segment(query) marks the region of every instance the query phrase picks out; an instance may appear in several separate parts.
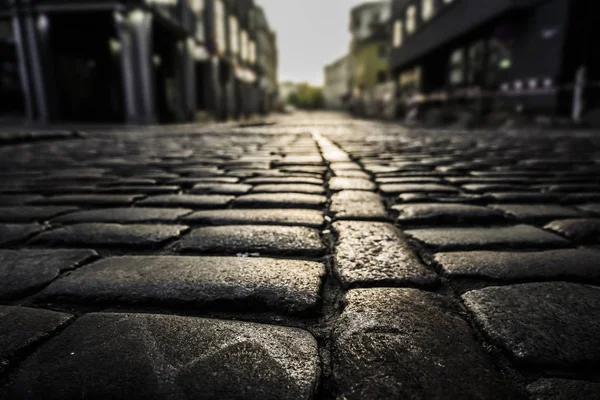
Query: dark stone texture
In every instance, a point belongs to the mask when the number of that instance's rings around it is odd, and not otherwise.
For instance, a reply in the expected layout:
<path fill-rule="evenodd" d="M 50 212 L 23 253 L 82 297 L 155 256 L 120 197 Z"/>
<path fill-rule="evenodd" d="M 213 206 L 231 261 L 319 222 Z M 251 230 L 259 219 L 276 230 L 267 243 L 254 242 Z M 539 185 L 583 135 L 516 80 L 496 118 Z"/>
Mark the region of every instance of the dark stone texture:
<path fill-rule="evenodd" d="M 47 206 L 14 206 L 10 207 L 0 207 L 0 221 L 7 222 L 30 222 L 37 221 L 41 222 L 46 221 L 55 216 L 77 210 L 77 207 Z"/>
<path fill-rule="evenodd" d="M 88 314 L 79 319 L 56 338 L 41 348 L 20 370 L 1 398 L 6 399 L 27 398 L 62 399 L 170 399 L 310 399 L 315 389 L 318 370 L 318 358 L 316 341 L 308 332 L 298 329 L 241 322 L 149 314 L 102 314 Z"/>
<path fill-rule="evenodd" d="M 322 186 L 309 184 L 261 184 L 254 187 L 252 191 L 254 193 L 301 193 L 317 195 L 321 195 L 325 193 L 325 190 Z"/>
<path fill-rule="evenodd" d="M 137 194 L 133 195 L 127 194 L 71 194 L 69 195 L 62 195 L 47 197 L 32 201 L 31 204 L 65 205 L 97 206 L 123 206 L 128 205 L 139 199 L 143 198 L 145 196 Z"/>
<path fill-rule="evenodd" d="M 584 218 L 578 219 L 567 219 L 554 221 L 545 226 L 545 229 L 552 231 L 565 237 L 573 241 L 591 243 L 596 243 L 600 241 L 600 219 Z"/>
<path fill-rule="evenodd" d="M 321 208 L 327 202 L 327 198 L 321 195 L 298 193 L 255 193 L 241 196 L 235 199 L 233 203 L 234 207 L 249 207 L 258 208 L 262 207 L 285 208 L 301 208 L 305 207 L 314 208 Z"/>
<path fill-rule="evenodd" d="M 35 223 L 28 224 L 0 224 L 0 245 L 5 244 L 21 241 L 25 240 L 32 235 L 43 230 L 43 226 Z"/>
<path fill-rule="evenodd" d="M 333 227 L 338 234 L 338 241 L 334 252 L 336 273 L 345 287 L 389 284 L 400 285 L 404 284 L 421 285 L 430 285 L 436 283 L 437 279 L 436 275 L 427 269 L 413 252 L 402 233 L 391 224 L 379 222 L 345 221 L 334 222 Z"/>
<path fill-rule="evenodd" d="M 68 322 L 73 317 L 68 314 L 39 309 L 20 307 L 6 306 L 0 305 L 0 372 L 9 365 L 12 359 L 16 357 L 21 353 L 25 352 L 56 329 Z M 2 393 L 0 389 L 0 397 Z"/>
<path fill-rule="evenodd" d="M 396 221 L 403 224 L 455 224 L 478 223 L 483 224 L 491 222 L 500 221 L 504 219 L 504 214 L 500 211 L 480 206 L 461 204 L 423 203 L 415 203 L 417 204 L 396 205 L 392 208 L 400 213 Z"/>
<path fill-rule="evenodd" d="M 557 250 L 534 252 L 479 251 L 440 253 L 435 255 L 435 261 L 441 265 L 445 274 L 452 277 L 468 277 L 501 280 L 505 281 L 530 279 L 543 280 L 571 279 L 600 281 L 600 251 L 593 249 L 563 249 Z"/>
<path fill-rule="evenodd" d="M 221 194 L 230 195 L 237 195 L 244 194 L 248 192 L 252 189 L 251 185 L 236 183 L 229 184 L 221 183 L 198 183 L 193 186 L 191 193 Z"/>
<path fill-rule="evenodd" d="M 59 276 L 63 272 L 75 268 L 98 255 L 93 250 L 0 250 L 0 292 L 0 299 L 8 299 L 18 297 L 34 290 L 41 288 Z"/>
<path fill-rule="evenodd" d="M 321 227 L 324 223 L 324 217 L 321 211 L 306 209 L 229 209 L 225 210 L 218 210 L 198 211 L 181 219 L 187 223 L 195 223 L 215 225 L 267 225 L 271 224 L 276 225 L 303 226 L 316 228 Z"/>
<path fill-rule="evenodd" d="M 387 213 L 379 194 L 365 191 L 353 191 L 343 190 L 332 195 L 330 210 L 335 214 L 335 218 L 339 220 L 383 220 L 387 219 Z"/>
<path fill-rule="evenodd" d="M 380 187 L 381 192 L 387 195 L 394 195 L 402 193 L 457 193 L 459 189 L 453 188 L 455 187 L 440 184 L 426 183 L 421 184 L 381 184 Z"/>
<path fill-rule="evenodd" d="M 81 268 L 51 284 L 40 296 L 45 299 L 58 298 L 65 301 L 111 303 L 145 303 L 194 307 L 214 305 L 218 308 L 229 308 L 253 311 L 275 310 L 287 313 L 306 312 L 315 308 L 319 299 L 321 280 L 326 271 L 321 263 L 296 260 L 284 260 L 265 258 L 227 257 L 126 256 L 103 259 L 91 265 Z"/>
<path fill-rule="evenodd" d="M 125 225 L 105 223 L 85 223 L 61 227 L 50 231 L 45 232 L 35 237 L 33 243 L 57 245 L 111 246 L 138 246 L 151 247 L 159 245 L 169 240 L 175 239 L 182 233 L 188 229 L 187 226 L 173 225 Z"/>
<path fill-rule="evenodd" d="M 514 226 L 502 226 L 487 228 L 445 228 L 423 229 L 408 230 L 406 233 L 426 245 L 435 248 L 443 250 L 480 249 L 491 248 L 527 248 L 550 247 L 562 247 L 566 246 L 570 243 L 562 238 L 531 226 L 525 225 L 518 225 Z"/>
<path fill-rule="evenodd" d="M 509 205 L 494 205 L 491 207 L 502 211 L 524 222 L 540 222 L 562 218 L 575 218 L 582 215 L 580 211 L 562 206 L 542 204 L 535 205 L 515 204 L 511 204 Z"/>
<path fill-rule="evenodd" d="M 308 257 L 315 257 L 323 254 L 326 249 L 320 238 L 318 231 L 311 228 L 296 226 L 272 226 L 231 225 L 216 227 L 207 227 L 194 230 L 180 241 L 177 245 L 177 249 L 181 251 L 188 251 L 223 254 L 232 254 L 249 252 L 270 255 L 296 255 Z"/>
<path fill-rule="evenodd" d="M 325 183 L 322 179 L 318 178 L 302 176 L 280 176 L 278 177 L 254 177 L 245 179 L 243 183 L 252 184 L 312 184 L 321 186 Z"/>
<path fill-rule="evenodd" d="M 159 222 L 173 222 L 183 216 L 193 212 L 189 209 L 148 208 L 144 207 L 142 208 L 118 208 L 91 210 L 82 211 L 68 214 L 54 219 L 53 222 L 68 223 L 97 222 L 134 223 Z"/>
<path fill-rule="evenodd" d="M 527 390 L 531 397 L 531 400 L 553 400 L 600 399 L 600 383 L 576 380 L 553 378 L 542 378 L 528 385 Z"/>
<path fill-rule="evenodd" d="M 225 195 L 162 195 L 160 196 L 153 196 L 138 202 L 137 205 L 142 206 L 154 206 L 196 208 L 223 208 L 235 198 L 233 196 Z"/>
<path fill-rule="evenodd" d="M 499 287 L 490 287 L 469 292 L 462 295 L 465 304 L 485 333 L 492 341 L 510 353 L 518 362 L 536 366 L 562 369 L 577 366 L 586 366 L 599 365 L 600 356 L 600 288 L 565 282 L 549 282 L 547 283 L 530 283 Z"/>
<path fill-rule="evenodd" d="M 449 301 L 438 295 L 413 289 L 353 289 L 346 295 L 344 311 L 334 330 L 334 340 L 332 350 L 333 378 L 336 390 L 336 398 L 346 399 L 520 399 L 520 395 L 509 387 L 478 343 L 474 339 L 468 324 L 462 320 Z"/>

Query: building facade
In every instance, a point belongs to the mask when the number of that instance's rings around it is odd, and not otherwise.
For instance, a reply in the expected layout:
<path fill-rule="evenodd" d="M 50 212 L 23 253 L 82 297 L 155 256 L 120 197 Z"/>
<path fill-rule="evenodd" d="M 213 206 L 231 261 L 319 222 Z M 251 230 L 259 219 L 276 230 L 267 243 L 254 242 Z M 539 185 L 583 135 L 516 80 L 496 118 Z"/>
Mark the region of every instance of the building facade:
<path fill-rule="evenodd" d="M 349 56 L 344 56 L 324 67 L 324 86 L 323 90 L 325 99 L 326 108 L 339 110 L 344 109 L 348 106 L 348 102 L 350 97 L 351 87 L 351 66 Z"/>
<path fill-rule="evenodd" d="M 486 0 L 484 7 L 479 0 L 394 0 L 392 6 L 390 67 L 398 88 L 398 102 L 405 108 L 416 105 L 424 107 L 446 103 L 472 104 L 482 111 L 504 108 L 527 112 L 571 115 L 575 102 L 577 81 L 583 82 L 582 75 L 588 81 L 600 81 L 600 58 L 597 51 L 593 50 L 591 38 L 600 36 L 600 24 L 594 23 L 600 10 L 600 4 L 594 0 Z M 588 84 L 584 89 L 587 107 L 600 106 L 596 87 Z"/>
<path fill-rule="evenodd" d="M 0 8 L 0 97 L 0 114 L 20 114 L 29 120 L 44 123 L 56 121 L 123 122 L 139 124 L 196 120 L 199 113 L 220 119 L 232 118 L 257 113 L 260 94 L 257 60 L 262 56 L 256 44 L 257 30 L 252 18 L 256 6 L 252 0 L 119 0 L 100 2 L 89 0 L 14 0 L 3 2 Z M 267 59 L 277 53 L 268 49 Z M 263 26 L 267 22 L 263 12 Z"/>

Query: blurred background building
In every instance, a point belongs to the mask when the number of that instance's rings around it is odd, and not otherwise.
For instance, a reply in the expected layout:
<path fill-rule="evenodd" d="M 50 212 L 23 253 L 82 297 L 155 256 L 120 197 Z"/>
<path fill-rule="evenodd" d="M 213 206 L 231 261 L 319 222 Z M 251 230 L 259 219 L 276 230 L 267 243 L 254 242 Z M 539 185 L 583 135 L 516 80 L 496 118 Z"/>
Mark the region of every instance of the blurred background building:
<path fill-rule="evenodd" d="M 269 112 L 277 97 L 277 53 L 276 37 L 270 28 L 263 10 L 251 0 L 116 0 L 99 2 L 91 0 L 1 0 L 0 5 L 0 114 L 24 117 L 31 121 L 42 123 L 63 121 L 149 123 L 193 121 L 200 117 L 222 119 L 242 117 Z"/>
<path fill-rule="evenodd" d="M 352 83 L 351 74 L 351 65 L 349 56 L 346 55 L 326 66 L 324 70 L 324 86 L 323 90 L 324 94 L 325 104 L 328 109 L 338 110 L 342 110 L 348 107 L 351 94 L 351 87 Z"/>

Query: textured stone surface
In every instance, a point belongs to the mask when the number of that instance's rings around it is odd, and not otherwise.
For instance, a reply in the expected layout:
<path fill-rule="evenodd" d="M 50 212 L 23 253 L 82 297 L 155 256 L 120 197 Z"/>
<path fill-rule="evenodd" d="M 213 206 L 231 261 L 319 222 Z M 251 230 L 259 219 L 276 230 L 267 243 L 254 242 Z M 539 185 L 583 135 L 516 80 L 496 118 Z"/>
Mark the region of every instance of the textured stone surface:
<path fill-rule="evenodd" d="M 77 270 L 53 283 L 40 295 L 44 298 L 60 298 L 66 301 L 114 303 L 118 302 L 178 305 L 199 307 L 214 305 L 219 308 L 243 309 L 258 312 L 267 309 L 293 313 L 310 311 L 317 305 L 322 277 L 325 273 L 324 266 L 317 262 L 263 258 L 223 257 L 126 256 L 103 259 L 95 263 Z"/>
<path fill-rule="evenodd" d="M 50 333 L 64 324 L 71 319 L 71 315 L 63 313 L 31 308 L 7 306 L 0 305 L 0 373 L 8 365 L 13 358 L 26 351 L 41 340 L 47 337 Z M 0 397 L 2 393 L 0 389 Z"/>
<path fill-rule="evenodd" d="M 573 218 L 583 215 L 580 211 L 562 206 L 554 205 L 539 205 L 512 204 L 508 205 L 494 205 L 493 208 L 500 210 L 522 221 L 529 222 L 545 221 L 562 218 Z"/>
<path fill-rule="evenodd" d="M 169 240 L 174 239 L 187 230 L 187 226 L 175 225 L 125 225 L 105 223 L 84 223 L 66 226 L 42 233 L 34 238 L 34 243 L 42 243 L 56 245 L 62 245 L 109 246 L 156 246 Z"/>
<path fill-rule="evenodd" d="M 0 250 L 0 292 L 0 299 L 6 299 L 20 296 L 37 289 L 41 288 L 56 278 L 64 271 L 73 269 L 98 255 L 93 250 Z"/>
<path fill-rule="evenodd" d="M 301 208 L 305 207 L 316 208 L 320 208 L 326 203 L 327 199 L 325 196 L 312 194 L 296 193 L 257 193 L 240 196 L 233 202 L 234 207 L 252 207 L 256 208 L 261 207 L 286 208 Z"/>
<path fill-rule="evenodd" d="M 336 177 L 332 177 L 329 182 L 329 188 L 334 191 L 349 190 L 355 190 L 374 191 L 378 188 L 375 184 L 367 179 L 354 178 Z"/>
<path fill-rule="evenodd" d="M 566 379 L 552 378 L 542 378 L 528 385 L 527 388 L 532 400 L 563 400 L 586 399 L 596 399 L 600 398 L 600 383 Z"/>
<path fill-rule="evenodd" d="M 528 248 L 564 246 L 568 245 L 568 241 L 557 236 L 527 225 L 518 225 L 516 226 L 502 226 L 490 228 L 452 228 L 418 229 L 406 231 L 407 234 L 429 246 L 443 250 L 475 249 L 496 248 L 500 247 L 513 248 Z"/>
<path fill-rule="evenodd" d="M 61 195 L 43 198 L 30 202 L 34 204 L 65 205 L 79 205 L 84 206 L 88 205 L 103 206 L 121 206 L 128 205 L 139 199 L 143 198 L 145 196 L 137 194 L 133 195 L 129 194 L 75 194 L 71 195 Z"/>
<path fill-rule="evenodd" d="M 297 255 L 307 257 L 315 257 L 324 253 L 325 247 L 320 238 L 318 231 L 312 228 L 296 226 L 264 226 L 242 225 L 231 225 L 218 227 L 207 227 L 194 230 L 177 244 L 177 248 L 181 251 L 189 251 L 221 254 L 252 253 L 271 255 Z"/>
<path fill-rule="evenodd" d="M 483 224 L 504 219 L 504 214 L 500 211 L 480 206 L 461 204 L 417 203 L 418 204 L 396 205 L 392 208 L 400 213 L 397 219 L 398 223 L 415 224 L 421 223 L 440 224 L 478 223 Z"/>
<path fill-rule="evenodd" d="M 378 194 L 365 191 L 351 191 L 345 190 L 335 193 L 332 197 L 330 209 L 335 215 L 335 219 L 346 220 L 384 220 L 388 217 L 383 202 Z"/>
<path fill-rule="evenodd" d="M 321 185 L 303 184 L 259 184 L 254 187 L 252 191 L 254 193 L 302 193 L 319 195 L 325 193 L 325 189 Z"/>
<path fill-rule="evenodd" d="M 228 195 L 162 195 L 160 196 L 156 196 L 150 197 L 139 202 L 137 204 L 141 206 L 158 206 L 173 207 L 196 208 L 223 208 L 235 198 Z"/>
<path fill-rule="evenodd" d="M 318 228 L 324 224 L 324 217 L 322 212 L 316 210 L 304 209 L 229 209 L 225 210 L 219 210 L 197 211 L 181 219 L 187 223 L 195 223 L 217 225 L 263 225 L 267 224 L 297 226 L 304 226 Z"/>
<path fill-rule="evenodd" d="M 183 216 L 193 211 L 189 209 L 149 208 L 117 208 L 83 211 L 71 213 L 54 219 L 53 222 L 68 223 L 97 222 L 134 223 L 157 222 L 173 222 Z"/>
<path fill-rule="evenodd" d="M 235 195 L 244 194 L 248 192 L 252 189 L 252 185 L 233 183 L 235 184 L 213 183 L 200 183 L 194 185 L 191 191 L 193 193 L 221 194 Z"/>
<path fill-rule="evenodd" d="M 592 242 L 597 243 L 600 239 L 600 219 L 594 219 L 590 218 L 584 219 L 569 219 L 552 221 L 552 222 L 545 226 L 545 229 L 552 231 L 571 240 L 579 242 Z"/>
<path fill-rule="evenodd" d="M 337 390 L 336 397 L 342 399 L 506 399 L 521 398 L 518 394 L 510 389 L 481 347 L 474 339 L 468 324 L 454 310 L 450 302 L 438 295 L 413 289 L 381 289 L 354 289 L 346 295 L 346 306 L 334 331 L 333 356 L 333 379 Z"/>
<path fill-rule="evenodd" d="M 574 366 L 597 365 L 600 360 L 600 288 L 565 282 L 550 282 L 546 283 L 531 283 L 500 287 L 490 287 L 465 293 L 462 297 L 465 304 L 485 333 L 493 342 L 507 350 L 517 361 L 531 365 L 561 369 Z"/>
<path fill-rule="evenodd" d="M 455 187 L 440 184 L 426 183 L 422 184 L 381 184 L 380 187 L 381 192 L 387 195 L 391 195 L 403 193 L 454 193 L 459 191 Z"/>
<path fill-rule="evenodd" d="M 35 223 L 28 224 L 0 224 L 0 245 L 15 242 L 22 241 L 26 239 L 32 235 L 43 230 L 43 226 Z"/>
<path fill-rule="evenodd" d="M 308 332 L 298 329 L 240 322 L 148 314 L 90 314 L 81 318 L 45 346 L 23 365 L 12 383 L 1 398 L 88 399 L 249 399 L 310 399 L 315 389 L 318 364 L 316 341 Z"/>
<path fill-rule="evenodd" d="M 336 272 L 344 286 L 363 286 L 389 284 L 400 285 L 405 284 L 430 285 L 436 282 L 436 275 L 427 269 L 413 252 L 400 231 L 390 224 L 380 222 L 338 221 L 332 225 L 338 236 L 338 241 L 334 252 Z"/>
<path fill-rule="evenodd" d="M 534 252 L 480 251 L 442 253 L 435 254 L 435 261 L 441 265 L 445 274 L 452 277 L 473 277 L 506 280 L 532 279 L 543 280 L 570 279 L 586 280 L 590 279 L 596 281 L 600 280 L 600 251 L 593 249 L 564 249 Z"/>
<path fill-rule="evenodd" d="M 27 222 L 38 221 L 43 222 L 57 215 L 76 210 L 76 207 L 46 206 L 13 206 L 11 207 L 0 207 L 0 221 L 7 222 Z"/>

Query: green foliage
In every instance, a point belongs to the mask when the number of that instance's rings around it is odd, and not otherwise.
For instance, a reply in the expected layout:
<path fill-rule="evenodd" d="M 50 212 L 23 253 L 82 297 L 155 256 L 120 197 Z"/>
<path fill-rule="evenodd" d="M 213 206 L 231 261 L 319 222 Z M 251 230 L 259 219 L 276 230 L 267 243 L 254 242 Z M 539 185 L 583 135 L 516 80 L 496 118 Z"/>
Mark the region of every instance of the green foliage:
<path fill-rule="evenodd" d="M 320 109 L 324 107 L 325 102 L 322 88 L 310 86 L 309 84 L 303 83 L 297 86 L 296 92 L 292 93 L 288 96 L 287 102 L 292 105 L 300 109 L 307 109 L 311 110 Z"/>

